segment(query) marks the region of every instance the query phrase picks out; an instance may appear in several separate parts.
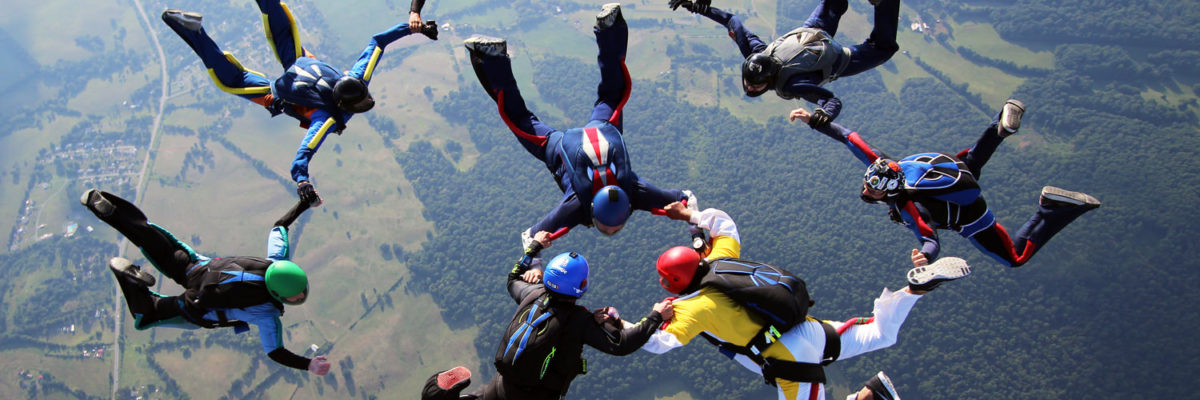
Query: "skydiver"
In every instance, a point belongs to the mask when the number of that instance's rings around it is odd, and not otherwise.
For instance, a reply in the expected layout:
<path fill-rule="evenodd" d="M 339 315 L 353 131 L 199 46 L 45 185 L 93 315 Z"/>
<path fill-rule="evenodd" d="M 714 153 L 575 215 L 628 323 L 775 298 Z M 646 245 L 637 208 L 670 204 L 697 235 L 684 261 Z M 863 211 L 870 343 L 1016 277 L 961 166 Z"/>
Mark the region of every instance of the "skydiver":
<path fill-rule="evenodd" d="M 766 44 L 743 24 L 744 18 L 710 6 L 711 0 L 670 0 L 669 6 L 674 10 L 680 7 L 709 18 L 725 27 L 745 58 L 742 64 L 742 87 L 747 96 L 756 97 L 771 89 L 783 99 L 801 98 L 817 105 L 809 122 L 814 128 L 824 126 L 838 117 L 843 104 L 835 94 L 822 86 L 839 78 L 860 74 L 887 62 L 899 48 L 896 38 L 899 21 L 900 0 L 868 0 L 875 8 L 875 24 L 868 38 L 861 45 L 843 46 L 833 40 L 841 17 L 848 9 L 848 0 L 822 0 L 803 25 Z"/>
<path fill-rule="evenodd" d="M 290 259 L 291 253 L 288 238 L 288 226 L 310 206 L 301 200 L 276 222 L 268 237 L 266 258 L 242 256 L 212 258 L 199 254 L 164 228 L 151 222 L 136 206 L 115 195 L 91 188 L 83 194 L 80 200 L 96 217 L 110 225 L 138 247 L 149 262 L 162 274 L 186 289 L 182 295 L 166 296 L 149 289 L 157 283 L 153 275 L 124 258 L 111 258 L 109 265 L 127 302 L 136 329 L 143 330 L 161 326 L 186 329 L 232 327 L 239 333 L 249 330 L 249 324 L 257 325 L 261 343 L 269 358 L 285 366 L 324 375 L 330 370 L 330 364 L 323 355 L 310 359 L 283 348 L 283 326 L 280 320 L 285 305 L 297 306 L 305 302 L 309 294 L 307 274 Z"/>
<path fill-rule="evenodd" d="M 497 356 L 498 371 L 491 380 L 469 395 L 459 394 L 470 385 L 471 371 L 461 366 L 434 374 L 427 381 L 422 394 L 422 400 L 483 399 L 557 400 L 565 396 L 572 381 L 577 375 L 586 371 L 586 364 L 581 357 L 582 346 L 586 344 L 604 353 L 621 356 L 629 354 L 642 347 L 661 323 L 672 318 L 673 313 L 670 301 L 655 303 L 649 314 L 635 324 L 622 321 L 611 306 L 593 311 L 575 303 L 587 291 L 589 266 L 585 258 L 574 252 L 560 254 L 540 268 L 531 263 L 539 250 L 550 245 L 550 232 L 541 231 L 534 235 L 535 242 L 522 260 L 515 265 L 508 275 L 506 286 L 511 297 L 519 306 L 506 334 L 522 335 L 513 325 L 530 320 L 536 320 L 535 316 L 550 315 L 539 325 L 531 325 L 539 334 L 557 341 L 544 344 L 542 348 L 553 345 L 548 356 L 543 356 L 533 350 L 538 338 L 532 337 L 525 341 L 514 342 L 505 337 Z M 525 351 L 524 357 L 542 368 L 500 369 L 502 355 L 507 356 L 512 351 Z M 551 312 L 537 315 L 537 305 L 548 306 Z M 559 332 L 546 331 L 556 325 Z"/>
<path fill-rule="evenodd" d="M 1053 186 L 1045 186 L 1041 191 L 1038 210 L 1011 238 L 1005 228 L 999 224 L 982 196 L 978 181 L 981 169 L 1004 139 L 1018 131 L 1025 107 L 1022 102 L 1010 98 L 973 146 L 954 155 L 939 153 L 920 153 L 897 160 L 872 147 L 858 134 L 834 122 L 815 130 L 845 145 L 861 161 L 868 166 L 864 178 L 861 197 L 864 202 L 887 204 L 892 221 L 908 226 L 921 243 L 920 255 L 928 260 L 936 260 L 941 249 L 936 229 L 952 229 L 971 242 L 980 250 L 1008 267 L 1021 267 L 1057 233 L 1082 214 L 1100 206 L 1101 202 L 1088 194 L 1069 191 Z M 790 119 L 807 123 L 813 115 L 801 108 L 791 111 Z"/>
<path fill-rule="evenodd" d="M 505 39 L 475 35 L 465 41 L 475 73 L 486 92 L 497 103 L 500 115 L 521 145 L 551 171 L 563 195 L 557 207 L 522 234 L 523 246 L 528 249 L 531 233 L 541 231 L 558 232 L 578 225 L 593 226 L 604 235 L 613 235 L 621 229 L 633 210 L 652 210 L 681 199 L 689 199 L 690 204 L 696 205 L 695 197 L 690 191 L 661 189 L 638 177 L 631 168 L 622 135 L 623 108 L 630 95 L 631 81 L 624 61 L 627 46 L 628 30 L 618 3 L 604 4 L 594 29 L 599 51 L 597 59 L 601 75 L 597 91 L 598 97 L 588 123 L 584 127 L 560 131 L 546 125 L 527 109 L 514 79 Z"/>
<path fill-rule="evenodd" d="M 208 35 L 202 26 L 202 14 L 174 9 L 164 10 L 162 20 L 178 34 L 198 55 L 218 88 L 263 106 L 274 116 L 284 113 L 298 120 L 301 127 L 307 130 L 290 168 L 290 175 L 296 183 L 298 196 L 313 208 L 323 203 L 310 180 L 308 165 L 329 133 L 341 134 L 352 115 L 371 110 L 375 103 L 367 88 L 385 47 L 396 40 L 413 33 L 421 33 L 433 40 L 437 40 L 438 30 L 434 20 L 421 24 L 419 12 L 425 0 L 413 0 L 408 22 L 398 24 L 372 37 L 352 69 L 343 73 L 326 63 L 316 59 L 315 55 L 302 46 L 296 21 L 286 4 L 277 0 L 256 0 L 263 17 L 266 35 L 284 71 L 273 83 L 264 74 L 245 68 L 231 53 L 223 52 Z"/>
<path fill-rule="evenodd" d="M 899 330 L 916 301 L 942 283 L 962 278 L 970 274 L 970 267 L 961 259 L 949 257 L 932 264 L 914 254 L 912 260 L 914 267 L 908 274 L 908 287 L 894 292 L 885 287 L 874 303 L 873 318 L 853 318 L 843 323 L 818 320 L 812 317 L 788 330 L 774 333 L 774 341 L 768 341 L 758 354 L 760 363 L 728 346 L 742 346 L 758 334 L 765 325 L 762 319 L 721 291 L 701 282 L 709 270 L 724 260 L 738 263 L 741 243 L 736 225 L 726 212 L 711 208 L 698 212 L 676 203 L 666 206 L 667 216 L 673 219 L 686 221 L 707 231 L 711 239 L 699 250 L 679 245 L 662 253 L 656 261 L 661 286 L 669 292 L 681 296 L 673 300 L 674 317 L 643 346 L 643 350 L 658 354 L 683 346 L 702 334 L 711 336 L 708 340 L 720 346 L 721 352 L 755 373 L 769 377 L 767 382 L 777 387 L 780 399 L 823 399 L 825 394 L 823 366 L 835 360 L 840 360 L 888 347 L 896 342 Z M 898 399 L 895 388 L 884 372 L 880 372 L 848 399 Z"/>

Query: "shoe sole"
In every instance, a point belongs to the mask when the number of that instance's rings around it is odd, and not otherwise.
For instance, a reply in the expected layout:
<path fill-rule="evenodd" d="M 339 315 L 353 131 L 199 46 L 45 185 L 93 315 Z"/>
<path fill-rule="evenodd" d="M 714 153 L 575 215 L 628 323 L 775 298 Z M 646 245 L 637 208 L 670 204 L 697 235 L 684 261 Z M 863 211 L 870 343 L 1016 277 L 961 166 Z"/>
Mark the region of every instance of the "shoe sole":
<path fill-rule="evenodd" d="M 1102 203 L 1094 197 L 1085 193 L 1070 191 L 1056 187 L 1050 186 L 1045 186 L 1041 193 L 1041 197 L 1053 201 L 1078 206 L 1084 206 L 1092 208 L 1098 208 Z"/>
<path fill-rule="evenodd" d="M 90 189 L 84 192 L 80 199 L 81 204 L 88 208 L 100 216 L 105 217 L 110 215 L 115 211 L 115 207 L 112 203 L 105 199 L 100 191 L 96 189 Z M 97 199 L 93 201 L 91 197 L 94 193 Z"/>
<path fill-rule="evenodd" d="M 443 390 L 450 390 L 455 386 L 471 378 L 471 372 L 465 367 L 459 366 L 438 374 L 437 381 L 438 387 Z"/>
<path fill-rule="evenodd" d="M 507 53 L 506 41 L 504 39 L 480 35 L 475 35 L 463 41 L 464 45 L 470 52 L 481 53 L 487 55 L 500 56 L 496 54 L 489 54 L 487 47 L 494 46 L 501 46 L 500 49 L 503 53 Z"/>
<path fill-rule="evenodd" d="M 203 15 L 197 12 L 185 11 L 177 9 L 167 9 L 162 14 L 162 19 L 169 24 L 174 23 L 178 24 L 184 28 L 195 31 L 199 31 L 202 27 L 202 21 Z M 171 15 L 171 19 L 167 17 Z"/>
<path fill-rule="evenodd" d="M 881 371 L 875 376 L 877 376 L 890 397 L 890 400 L 901 400 L 892 382 L 888 376 Z"/>
<path fill-rule="evenodd" d="M 142 271 L 137 271 L 135 272 L 133 263 L 127 259 L 119 257 L 115 257 L 109 260 L 109 267 L 120 274 L 148 287 L 152 286 L 156 283 L 156 279 L 151 275 Z"/>
<path fill-rule="evenodd" d="M 1002 111 L 1001 120 L 1001 124 L 1004 130 L 1014 134 L 1020 127 L 1021 119 L 1026 108 L 1025 104 L 1018 100 L 1008 99 Z M 1015 115 L 1015 121 L 1009 123 L 1008 119 L 1010 115 Z M 1017 110 L 1011 113 L 1010 114 L 1009 107 L 1010 103 Z"/>
<path fill-rule="evenodd" d="M 611 27 L 616 21 L 616 17 L 620 15 L 620 3 L 608 3 L 603 5 L 602 6 L 602 10 L 596 17 L 597 22 L 596 23 L 597 27 L 606 28 Z M 604 21 L 609 18 L 612 18 L 612 21 Z"/>
<path fill-rule="evenodd" d="M 908 273 L 908 283 L 915 285 L 924 285 L 936 281 L 946 281 L 959 279 L 968 276 L 971 272 L 970 267 L 964 259 L 953 257 L 943 257 L 928 265 L 911 269 Z"/>

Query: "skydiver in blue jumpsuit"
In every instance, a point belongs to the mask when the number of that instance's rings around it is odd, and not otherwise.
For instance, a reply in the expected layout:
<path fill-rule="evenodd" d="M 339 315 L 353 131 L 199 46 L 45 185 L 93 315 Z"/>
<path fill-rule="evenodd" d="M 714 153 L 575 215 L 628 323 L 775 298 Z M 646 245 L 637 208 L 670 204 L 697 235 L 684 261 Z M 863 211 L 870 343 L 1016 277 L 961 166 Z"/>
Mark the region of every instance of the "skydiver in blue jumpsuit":
<path fill-rule="evenodd" d="M 110 225 L 138 247 L 146 258 L 162 274 L 185 288 L 185 292 L 177 296 L 165 296 L 150 289 L 156 282 L 152 275 L 123 258 L 113 258 L 109 265 L 117 280 L 134 320 L 134 326 L 138 331 L 160 326 L 186 329 L 232 327 L 239 333 L 248 330 L 250 324 L 257 325 L 262 346 L 269 358 L 285 366 L 325 375 L 331 365 L 324 356 L 309 358 L 295 354 L 283 347 L 283 326 L 280 320 L 285 305 L 300 305 L 308 298 L 308 278 L 301 269 L 289 260 L 291 254 L 288 239 L 288 226 L 309 207 L 305 202 L 299 202 L 277 221 L 268 238 L 267 257 L 207 257 L 199 254 L 164 228 L 148 221 L 142 211 L 128 201 L 109 193 L 92 189 L 85 192 L 79 201 L 97 217 Z"/>
<path fill-rule="evenodd" d="M 412 0 L 410 22 L 403 22 L 373 36 L 350 71 L 343 73 L 317 58 L 302 46 L 294 17 L 285 3 L 274 0 L 257 0 L 264 22 L 267 37 L 284 70 L 283 74 L 272 83 L 264 74 L 245 68 L 231 53 L 223 52 L 207 34 L 201 25 L 202 15 L 170 8 L 162 13 L 162 18 L 200 57 L 213 81 L 221 90 L 249 100 L 264 107 L 274 116 L 284 113 L 298 120 L 301 127 L 307 130 L 290 168 L 291 176 L 297 184 L 297 194 L 314 208 L 322 202 L 310 180 L 308 164 L 329 133 L 341 134 L 350 118 L 356 113 L 366 112 L 373 107 L 374 101 L 367 88 L 386 45 L 412 33 L 413 25 L 420 26 L 420 33 L 437 40 L 437 26 L 432 20 L 420 25 L 419 14 L 425 0 Z"/>
<path fill-rule="evenodd" d="M 969 240 L 981 251 L 1008 267 L 1021 267 L 1056 234 L 1079 216 L 1101 205 L 1100 201 L 1089 195 L 1046 185 L 1042 190 L 1037 212 L 1011 237 L 1005 228 L 998 223 L 983 197 L 978 181 L 982 169 L 1004 138 L 1017 132 L 1026 106 L 1018 100 L 1008 100 L 974 145 L 954 155 L 939 153 L 920 153 L 896 160 L 867 144 L 859 134 L 833 122 L 816 130 L 845 145 L 856 158 L 868 165 L 863 184 L 862 199 L 867 202 L 887 204 L 892 219 L 907 226 L 922 244 L 918 255 L 932 261 L 938 257 L 940 245 L 936 229 L 952 229 Z M 791 119 L 806 122 L 812 116 L 805 109 L 792 111 Z"/>
<path fill-rule="evenodd" d="M 814 129 L 837 119 L 842 106 L 841 100 L 832 92 L 821 86 L 838 78 L 860 74 L 887 62 L 899 48 L 896 38 L 899 21 L 900 0 L 869 0 L 874 7 L 874 26 L 868 38 L 863 43 L 851 46 L 843 46 L 832 40 L 838 29 L 840 19 L 848 8 L 848 0 L 822 0 L 802 26 L 767 44 L 742 24 L 745 18 L 710 6 L 711 0 L 670 0 L 669 5 L 673 9 L 680 7 L 704 16 L 724 26 L 745 58 L 742 67 L 742 87 L 747 96 L 756 97 L 772 89 L 783 99 L 801 98 L 816 105 L 809 123 Z"/>
<path fill-rule="evenodd" d="M 598 96 L 588 123 L 584 127 L 560 131 L 546 125 L 527 109 L 514 79 L 504 39 L 475 35 L 465 41 L 474 70 L 484 89 L 497 104 L 501 117 L 523 147 L 546 166 L 554 175 L 557 184 L 564 194 L 558 206 L 523 234 L 523 244 L 528 247 L 532 235 L 542 231 L 555 232 L 578 225 L 593 226 L 606 235 L 613 235 L 621 228 L 633 210 L 653 210 L 679 200 L 689 200 L 689 206 L 696 206 L 695 198 L 690 191 L 661 189 L 638 177 L 632 170 L 622 137 L 623 108 L 630 95 L 631 80 L 624 61 L 627 47 L 628 29 L 617 2 L 605 5 L 594 29 L 599 52 L 597 59 L 601 74 Z"/>

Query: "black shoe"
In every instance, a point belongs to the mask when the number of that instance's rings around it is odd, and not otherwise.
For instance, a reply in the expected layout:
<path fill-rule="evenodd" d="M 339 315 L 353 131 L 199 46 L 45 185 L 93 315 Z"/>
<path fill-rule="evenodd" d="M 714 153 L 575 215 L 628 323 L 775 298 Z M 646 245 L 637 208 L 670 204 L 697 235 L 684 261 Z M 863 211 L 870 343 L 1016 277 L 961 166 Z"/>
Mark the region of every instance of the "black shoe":
<path fill-rule="evenodd" d="M 873 377 L 864 384 L 865 387 L 872 392 L 875 400 L 900 400 L 895 388 L 890 379 L 882 370 Z"/>
<path fill-rule="evenodd" d="M 420 31 L 420 33 L 426 36 L 432 40 L 438 40 L 438 27 L 435 21 L 430 20 L 425 22 Z"/>
<path fill-rule="evenodd" d="M 911 269 L 907 275 L 910 289 L 914 291 L 930 291 L 934 289 L 944 282 L 959 279 L 968 276 L 971 272 L 970 267 L 965 260 L 955 257 L 943 257 L 928 265 Z"/>
<path fill-rule="evenodd" d="M 109 268 L 120 277 L 124 278 L 130 282 L 147 287 L 155 286 L 156 280 L 151 274 L 141 270 L 139 266 L 133 264 L 130 260 L 119 257 L 114 257 L 109 262 Z"/>
<path fill-rule="evenodd" d="M 617 20 L 622 18 L 621 14 L 620 3 L 607 3 L 602 6 L 602 10 L 596 17 L 596 22 L 595 27 L 600 30 L 606 29 L 614 25 Z"/>
<path fill-rule="evenodd" d="M 1020 127 L 1022 117 L 1026 107 L 1024 103 L 1018 100 L 1012 99 L 1008 99 L 1002 109 L 1000 120 L 1000 126 L 999 135 L 1003 138 L 1017 132 Z"/>
<path fill-rule="evenodd" d="M 1039 201 L 1041 205 L 1052 208 L 1069 207 L 1082 207 L 1088 210 L 1094 209 L 1100 207 L 1101 202 L 1093 196 L 1080 192 L 1075 192 L 1051 186 L 1046 186 L 1042 189 Z"/>
<path fill-rule="evenodd" d="M 83 193 L 80 199 L 81 204 L 88 208 L 99 217 L 106 217 L 111 215 L 115 210 L 115 206 L 109 201 L 103 197 L 102 192 L 96 189 L 89 189 Z"/>
<path fill-rule="evenodd" d="M 497 57 L 508 57 L 507 52 L 507 45 L 505 39 L 481 35 L 476 34 L 470 37 L 464 41 L 464 46 L 472 53 L 482 55 Z"/>
<path fill-rule="evenodd" d="M 163 21 L 174 28 L 180 27 L 188 31 L 199 32 L 202 28 L 202 14 L 195 12 L 184 11 L 177 9 L 167 9 L 162 14 Z"/>

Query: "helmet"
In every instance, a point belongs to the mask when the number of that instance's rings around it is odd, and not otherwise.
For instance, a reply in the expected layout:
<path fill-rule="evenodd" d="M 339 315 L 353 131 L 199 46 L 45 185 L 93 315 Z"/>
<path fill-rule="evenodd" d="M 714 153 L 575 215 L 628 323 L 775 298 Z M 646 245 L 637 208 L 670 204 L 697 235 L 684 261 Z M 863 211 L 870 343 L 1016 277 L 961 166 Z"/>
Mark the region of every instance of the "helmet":
<path fill-rule="evenodd" d="M 544 270 L 543 281 L 545 288 L 552 292 L 571 297 L 580 298 L 587 290 L 587 281 L 589 270 L 588 263 L 584 257 L 574 252 L 558 254 L 547 264 Z"/>
<path fill-rule="evenodd" d="M 779 66 L 772 56 L 760 52 L 753 54 L 744 61 L 742 67 L 742 87 L 745 93 L 751 97 L 757 97 L 766 92 L 771 85 L 779 68 Z M 757 89 L 751 89 L 749 85 L 765 85 L 761 88 Z"/>
<path fill-rule="evenodd" d="M 903 187 L 903 176 L 899 164 L 892 160 L 884 158 L 879 158 L 869 166 L 864 174 L 864 184 L 869 188 L 885 192 L 888 197 L 892 197 L 898 194 Z"/>
<path fill-rule="evenodd" d="M 701 259 L 696 250 L 685 246 L 674 246 L 663 253 L 657 258 L 656 268 L 660 277 L 660 285 L 671 293 L 680 294 L 690 285 L 698 269 Z"/>
<path fill-rule="evenodd" d="M 630 200 L 626 193 L 619 187 L 615 185 L 603 186 L 593 197 L 592 204 L 592 213 L 593 223 L 604 235 L 612 235 L 619 231 L 630 215 Z"/>
<path fill-rule="evenodd" d="M 344 75 L 335 82 L 333 89 L 333 93 L 336 104 L 342 111 L 353 113 L 360 113 L 368 111 L 373 108 L 375 103 L 369 92 L 365 83 L 362 79 L 347 75 Z"/>
<path fill-rule="evenodd" d="M 306 274 L 298 265 L 293 262 L 285 260 L 276 261 L 269 265 L 264 276 L 265 284 L 270 295 L 275 299 L 286 304 L 295 305 L 301 304 L 307 299 L 308 287 L 308 282 Z M 304 293 L 305 297 L 297 301 L 287 301 L 285 298 L 296 296 Z"/>

